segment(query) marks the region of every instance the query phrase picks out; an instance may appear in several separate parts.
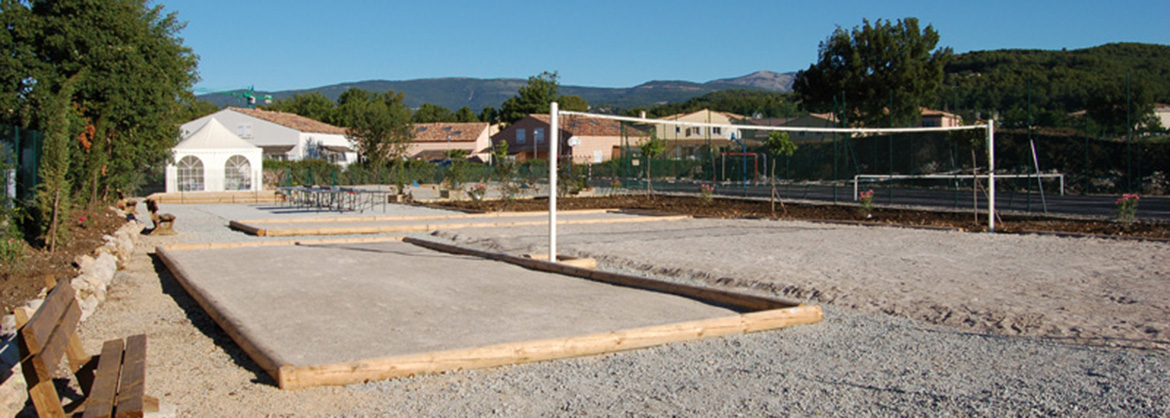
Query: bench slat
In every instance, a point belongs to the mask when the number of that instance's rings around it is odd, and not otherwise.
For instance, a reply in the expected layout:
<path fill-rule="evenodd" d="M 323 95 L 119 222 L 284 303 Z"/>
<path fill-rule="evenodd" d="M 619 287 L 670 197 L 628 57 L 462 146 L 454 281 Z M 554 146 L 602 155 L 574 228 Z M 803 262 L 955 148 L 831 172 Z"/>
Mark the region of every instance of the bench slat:
<path fill-rule="evenodd" d="M 144 413 L 144 392 L 146 344 L 146 337 L 143 333 L 126 338 L 125 353 L 117 396 L 116 417 L 142 417 Z"/>
<path fill-rule="evenodd" d="M 113 410 L 113 405 L 119 380 L 119 370 L 123 359 L 124 341 L 119 339 L 105 342 L 101 352 L 93 386 L 86 404 L 84 418 L 100 418 L 111 417 Z"/>
<path fill-rule="evenodd" d="M 75 293 L 68 281 L 63 281 L 54 288 L 27 324 L 21 330 L 31 354 L 37 354 L 41 352 L 55 329 L 61 317 L 75 298 Z"/>
<path fill-rule="evenodd" d="M 44 344 L 41 354 L 50 369 L 51 373 L 57 373 L 57 370 L 66 351 L 71 338 L 76 332 L 76 328 L 80 321 L 81 311 L 76 301 L 71 299 L 70 303 L 61 318 L 60 323 Z"/>

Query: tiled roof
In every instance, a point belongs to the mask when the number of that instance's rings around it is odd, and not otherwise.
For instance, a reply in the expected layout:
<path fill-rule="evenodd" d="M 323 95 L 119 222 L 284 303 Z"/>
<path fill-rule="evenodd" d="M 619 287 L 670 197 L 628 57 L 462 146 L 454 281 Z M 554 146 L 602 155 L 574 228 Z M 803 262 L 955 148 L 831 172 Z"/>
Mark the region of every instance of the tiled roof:
<path fill-rule="evenodd" d="M 955 117 L 955 114 L 943 111 L 931 109 L 923 107 L 920 107 L 920 111 L 922 116 L 936 116 L 951 117 Z"/>
<path fill-rule="evenodd" d="M 490 125 L 486 122 L 472 122 L 460 123 L 438 122 L 436 123 L 420 123 L 414 124 L 414 142 L 474 142 Z"/>
<path fill-rule="evenodd" d="M 298 115 L 284 112 L 242 108 L 234 107 L 230 107 L 231 110 L 260 119 L 293 129 L 305 133 L 313 133 L 334 134 L 345 135 L 345 130 L 339 127 Z"/>
<path fill-rule="evenodd" d="M 578 116 L 563 116 L 559 121 L 560 129 L 569 133 L 574 136 L 622 136 L 622 127 L 620 122 L 614 120 L 582 117 Z M 549 114 L 530 114 L 529 116 L 547 124 L 551 123 Z M 640 136 L 643 132 L 627 126 L 626 135 Z"/>

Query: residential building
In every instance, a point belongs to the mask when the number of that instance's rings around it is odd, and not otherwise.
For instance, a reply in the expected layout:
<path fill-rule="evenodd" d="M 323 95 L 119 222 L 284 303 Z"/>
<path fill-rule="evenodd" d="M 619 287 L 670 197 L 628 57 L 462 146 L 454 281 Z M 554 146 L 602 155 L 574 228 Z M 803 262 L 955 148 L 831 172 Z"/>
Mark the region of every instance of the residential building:
<path fill-rule="evenodd" d="M 622 146 L 635 146 L 648 138 L 646 133 L 613 120 L 572 116 L 564 116 L 559 121 L 559 134 L 558 153 L 563 156 L 570 156 L 575 163 L 599 163 L 610 160 L 619 155 Z M 492 137 L 493 144 L 506 141 L 510 155 L 520 160 L 534 158 L 547 158 L 549 148 L 550 116 L 546 114 L 533 114 L 510 125 Z"/>
<path fill-rule="evenodd" d="M 953 127 L 962 125 L 962 119 L 959 115 L 942 111 L 920 107 L 921 115 L 921 127 Z"/>
<path fill-rule="evenodd" d="M 263 149 L 264 158 L 275 160 L 297 160 L 319 158 L 345 166 L 357 160 L 357 154 L 350 140 L 346 137 L 344 129 L 292 113 L 232 107 L 228 107 L 210 115 L 182 124 L 181 130 L 184 137 L 200 129 L 212 119 L 217 120 L 240 138 Z"/>
<path fill-rule="evenodd" d="M 733 128 L 697 126 L 688 126 L 673 124 L 659 124 L 654 127 L 657 138 L 667 141 L 664 154 L 667 158 L 688 159 L 697 158 L 709 152 L 709 147 L 719 148 L 740 147 L 733 139 L 742 139 L 742 134 L 739 129 Z M 658 118 L 656 120 L 704 123 L 730 125 L 748 118 L 733 113 L 714 111 L 707 109 L 697 111 Z"/>
<path fill-rule="evenodd" d="M 466 150 L 469 159 L 477 160 L 485 162 L 489 161 L 492 144 L 490 134 L 491 130 L 489 124 L 485 122 L 454 123 L 450 122 L 438 122 L 434 123 L 422 123 L 414 124 L 412 142 L 406 153 L 410 157 L 429 161 L 445 159 L 449 150 Z"/>
<path fill-rule="evenodd" d="M 1170 129 L 1170 105 L 1162 103 L 1155 103 L 1155 117 L 1157 118 L 1163 129 Z"/>

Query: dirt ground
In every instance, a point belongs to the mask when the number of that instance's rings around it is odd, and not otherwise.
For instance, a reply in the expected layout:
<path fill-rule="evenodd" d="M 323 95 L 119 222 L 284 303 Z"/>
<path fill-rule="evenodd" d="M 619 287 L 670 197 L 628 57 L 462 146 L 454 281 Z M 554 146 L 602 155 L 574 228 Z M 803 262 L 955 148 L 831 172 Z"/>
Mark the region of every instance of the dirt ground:
<path fill-rule="evenodd" d="M 608 208 L 634 209 L 690 215 L 697 217 L 792 219 L 951 228 L 963 231 L 986 231 L 986 215 L 980 215 L 977 223 L 972 213 L 938 212 L 884 208 L 875 208 L 869 218 L 854 205 L 825 205 L 777 204 L 775 213 L 768 201 L 716 198 L 708 201 L 695 197 L 628 195 L 609 196 L 558 198 L 558 209 L 566 210 Z M 1104 235 L 1170 240 L 1170 223 L 1137 223 L 1127 226 L 1117 222 L 1098 220 L 1078 220 L 1054 218 L 1005 216 L 997 223 L 997 231 L 1010 233 L 1033 232 Z M 501 200 L 476 202 L 470 201 L 440 202 L 432 203 L 434 207 L 484 211 L 547 211 L 548 201 L 544 199 L 526 199 L 509 202 Z"/>
<path fill-rule="evenodd" d="M 51 252 L 43 248 L 35 248 L 23 242 L 24 255 L 15 265 L 0 265 L 0 312 L 9 313 L 25 301 L 34 298 L 45 285 L 44 276 L 52 276 L 57 279 L 72 278 L 79 274 L 73 262 L 77 256 L 90 254 L 97 248 L 104 244 L 103 235 L 111 234 L 124 224 L 125 220 L 107 209 L 86 209 L 82 208 L 74 211 L 68 216 L 65 224 L 68 228 L 67 239 Z"/>

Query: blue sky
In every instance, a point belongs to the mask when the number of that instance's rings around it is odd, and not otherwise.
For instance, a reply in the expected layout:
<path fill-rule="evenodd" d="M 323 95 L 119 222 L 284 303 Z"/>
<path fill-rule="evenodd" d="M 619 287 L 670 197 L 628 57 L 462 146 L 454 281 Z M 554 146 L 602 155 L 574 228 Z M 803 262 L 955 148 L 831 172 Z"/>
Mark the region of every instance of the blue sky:
<path fill-rule="evenodd" d="M 259 90 L 287 90 L 374 79 L 398 80 L 439 77 L 524 78 L 546 70 L 559 72 L 562 84 L 607 87 L 629 87 L 651 80 L 684 80 L 700 82 L 743 75 L 759 70 L 785 72 L 805 69 L 816 59 L 817 47 L 837 26 L 851 28 L 868 20 L 917 17 L 922 25 L 932 24 L 941 36 L 940 44 L 958 52 L 1009 48 L 1076 49 L 1114 42 L 1170 43 L 1170 1 L 940 1 L 667 1 L 645 0 L 575 2 L 569 1 L 391 1 L 153 0 L 189 24 L 179 35 L 200 56 L 198 88 L 223 91 L 253 85 Z"/>

